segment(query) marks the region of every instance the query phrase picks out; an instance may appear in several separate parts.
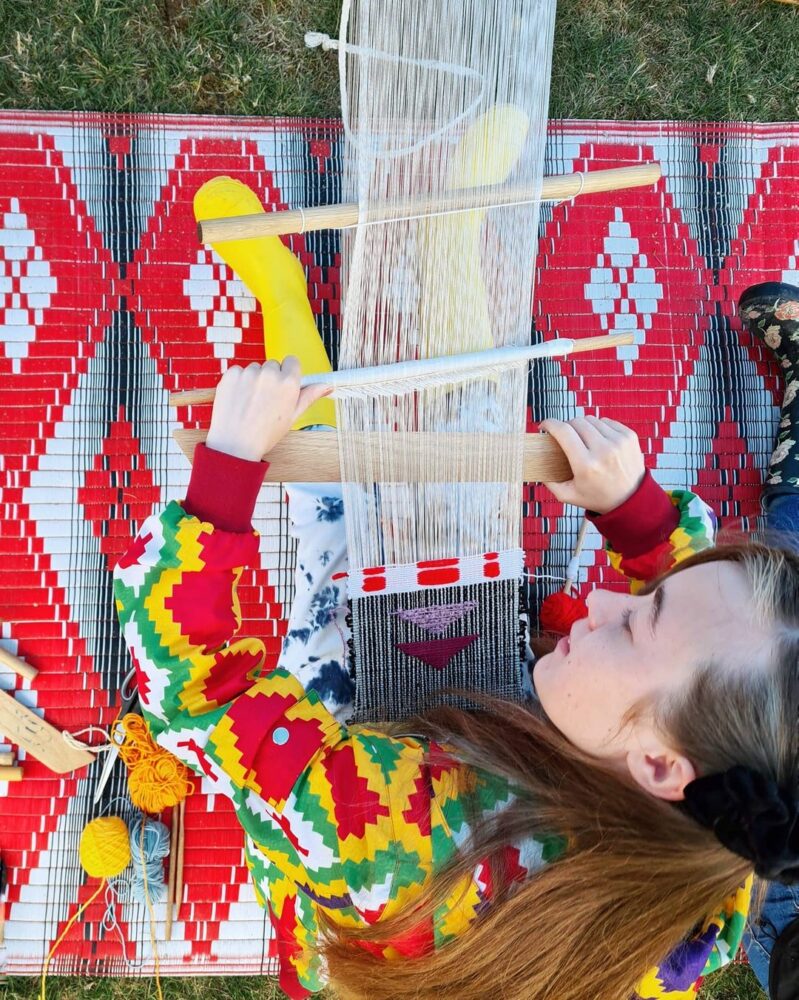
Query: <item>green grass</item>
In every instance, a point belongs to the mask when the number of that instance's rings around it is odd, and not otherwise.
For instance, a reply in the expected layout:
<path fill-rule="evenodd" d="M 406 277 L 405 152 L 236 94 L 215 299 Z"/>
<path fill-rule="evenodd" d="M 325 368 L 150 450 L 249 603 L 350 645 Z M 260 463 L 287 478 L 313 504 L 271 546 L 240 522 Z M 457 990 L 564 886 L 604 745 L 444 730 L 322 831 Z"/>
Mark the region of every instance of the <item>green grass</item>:
<path fill-rule="evenodd" d="M 0 107 L 257 115 L 338 115 L 340 109 L 335 55 L 305 48 L 302 36 L 307 29 L 336 33 L 339 0 L 0 0 Z M 792 120 L 799 116 L 799 7 L 761 0 L 559 0 L 550 109 L 552 117 Z"/>
<path fill-rule="evenodd" d="M 283 1000 L 284 995 L 273 980 L 260 977 L 195 977 L 162 979 L 164 1000 Z M 98 979 L 71 977 L 55 977 L 47 981 L 47 1000 L 158 1000 L 154 980 Z M 750 968 L 734 964 L 708 978 L 699 1000 L 766 1000 Z M 39 993 L 39 980 L 34 978 L 11 977 L 5 986 L 0 986 L 0 1000 L 37 1000 Z M 319 994 L 320 1000 L 325 1000 L 326 994 Z"/>
<path fill-rule="evenodd" d="M 285 996 L 273 980 L 262 977 L 194 977 L 162 979 L 163 1000 L 282 1000 Z M 47 1000 L 157 1000 L 157 993 L 154 979 L 99 979 L 72 977 L 54 977 L 47 980 Z M 39 978 L 10 977 L 4 990 L 0 985 L 0 999 L 5 1000 L 37 1000 L 39 993 Z"/>
<path fill-rule="evenodd" d="M 256 115 L 338 115 L 340 110 L 335 56 L 303 47 L 306 29 L 336 33 L 341 0 L 0 0 L 0 108 L 13 108 Z M 550 111 L 553 117 L 778 121 L 799 118 L 799 8 L 763 0 L 559 0 Z M 276 1000 L 283 994 L 266 978 L 165 979 L 164 1000 Z M 56 978 L 47 987 L 51 1000 L 142 1000 L 156 996 L 153 981 Z M 708 979 L 702 1000 L 762 1000 L 750 969 L 734 966 Z M 0 1000 L 34 1000 L 39 980 L 12 978 L 0 991 Z"/>

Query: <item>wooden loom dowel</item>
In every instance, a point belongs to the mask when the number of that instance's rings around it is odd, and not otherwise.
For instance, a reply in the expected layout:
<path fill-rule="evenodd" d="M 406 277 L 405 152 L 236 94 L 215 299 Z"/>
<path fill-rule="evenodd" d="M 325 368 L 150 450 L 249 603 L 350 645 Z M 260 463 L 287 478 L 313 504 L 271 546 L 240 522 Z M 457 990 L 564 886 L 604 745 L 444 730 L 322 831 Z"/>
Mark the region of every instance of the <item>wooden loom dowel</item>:
<path fill-rule="evenodd" d="M 171 823 L 170 850 L 168 870 L 165 933 L 165 941 L 171 941 L 173 915 L 177 849 L 179 808 L 177 804 L 172 808 Z"/>
<path fill-rule="evenodd" d="M 13 782 L 22 780 L 23 776 L 23 768 L 19 765 L 0 765 L 0 782 Z"/>
<path fill-rule="evenodd" d="M 9 750 L 7 751 L 0 751 L 0 766 L 6 766 L 14 764 L 14 755 L 13 751 Z"/>
<path fill-rule="evenodd" d="M 536 195 L 528 185 L 504 185 L 470 189 L 378 205 L 359 216 L 359 206 L 353 203 L 303 208 L 201 221 L 198 225 L 198 235 L 201 243 L 214 243 L 276 235 L 285 235 L 325 229 L 350 227 L 360 223 L 380 222 L 440 213 L 531 202 Z M 540 200 L 561 201 L 585 194 L 613 191 L 655 184 L 661 177 L 660 163 L 649 163 L 637 166 L 607 169 L 543 178 Z"/>
<path fill-rule="evenodd" d="M 631 332 L 607 335 L 570 340 L 571 347 L 567 354 L 558 355 L 564 357 L 574 354 L 598 350 L 604 350 L 620 346 L 634 344 L 634 336 Z M 203 405 L 213 403 L 216 393 L 216 389 L 197 389 L 170 394 L 169 399 L 170 405 L 175 407 L 182 406 Z M 336 379 L 346 383 L 347 370 L 341 370 L 330 373 L 330 384 L 335 384 Z M 381 366 L 371 369 L 360 369 L 361 373 L 379 370 L 383 371 L 393 367 L 400 367 L 396 366 Z M 322 381 L 324 376 L 310 376 L 315 381 Z M 486 356 L 491 353 L 487 351 L 481 354 Z M 420 362 L 411 362 L 415 364 Z"/>
<path fill-rule="evenodd" d="M 4 649 L 0 648 L 0 665 L 6 666 L 16 673 L 24 678 L 33 681 L 39 672 L 33 667 Z"/>
<path fill-rule="evenodd" d="M 463 475 L 461 455 L 468 449 L 485 447 L 485 435 L 465 433 L 416 432 L 411 434 L 392 437 L 368 433 L 348 435 L 348 440 L 359 438 L 362 446 L 379 446 L 383 461 L 400 460 L 404 481 L 433 482 L 451 482 L 460 480 Z M 269 464 L 265 476 L 265 482 L 337 482 L 341 480 L 338 436 L 337 432 L 313 433 L 300 431 L 289 433 L 268 455 Z M 523 480 L 527 482 L 562 482 L 571 478 L 571 470 L 563 451 L 549 435 L 527 434 L 524 441 L 523 466 Z M 173 437 L 188 459 L 193 462 L 194 448 L 206 439 L 207 431 L 201 430 L 173 430 Z"/>
<path fill-rule="evenodd" d="M 179 817 L 178 822 L 178 848 L 176 866 L 175 893 L 174 897 L 175 909 L 175 920 L 179 920 L 183 892 L 184 878 L 185 814 L 185 799 L 180 801 L 177 808 Z"/>

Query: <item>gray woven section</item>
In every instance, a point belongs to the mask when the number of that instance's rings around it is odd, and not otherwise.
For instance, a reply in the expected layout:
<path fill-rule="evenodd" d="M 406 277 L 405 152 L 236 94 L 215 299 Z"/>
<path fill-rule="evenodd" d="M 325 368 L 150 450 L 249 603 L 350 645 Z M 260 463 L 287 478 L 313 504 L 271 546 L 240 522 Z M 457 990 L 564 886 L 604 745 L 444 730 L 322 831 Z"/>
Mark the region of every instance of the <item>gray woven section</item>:
<path fill-rule="evenodd" d="M 357 689 L 353 720 L 357 722 L 399 721 L 442 702 L 463 707 L 474 707 L 469 700 L 442 694 L 445 687 L 456 687 L 518 701 L 523 700 L 520 634 L 520 588 L 517 580 L 504 580 L 480 584 L 440 588 L 420 592 L 373 595 L 352 600 L 353 649 L 357 666 Z M 473 607 L 439 633 L 431 632 L 398 613 L 474 601 Z M 465 639 L 470 636 L 477 637 L 454 655 L 445 667 L 432 666 L 419 656 L 403 650 L 399 646 L 425 644 L 423 655 L 444 657 L 453 645 L 452 640 Z"/>

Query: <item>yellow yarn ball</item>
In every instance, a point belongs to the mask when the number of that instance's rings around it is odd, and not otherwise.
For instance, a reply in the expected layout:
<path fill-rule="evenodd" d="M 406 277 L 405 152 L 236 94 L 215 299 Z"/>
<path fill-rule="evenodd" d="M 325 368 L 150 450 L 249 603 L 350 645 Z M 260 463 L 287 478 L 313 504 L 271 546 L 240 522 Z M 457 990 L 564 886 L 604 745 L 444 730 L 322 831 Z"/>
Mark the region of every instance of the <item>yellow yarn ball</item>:
<path fill-rule="evenodd" d="M 131 858 L 128 829 L 120 817 L 101 817 L 90 822 L 84 829 L 80 840 L 79 855 L 82 866 L 91 877 L 111 878 L 120 874 L 129 864 Z"/>

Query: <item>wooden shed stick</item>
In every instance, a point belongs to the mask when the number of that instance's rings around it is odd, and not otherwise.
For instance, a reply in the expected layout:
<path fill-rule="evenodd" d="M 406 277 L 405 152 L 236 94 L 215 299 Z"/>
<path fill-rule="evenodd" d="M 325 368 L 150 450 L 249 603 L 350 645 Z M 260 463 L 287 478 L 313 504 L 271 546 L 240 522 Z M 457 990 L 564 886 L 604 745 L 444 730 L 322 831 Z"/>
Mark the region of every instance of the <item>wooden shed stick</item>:
<path fill-rule="evenodd" d="M 359 206 L 355 203 L 301 208 L 201 221 L 198 225 L 199 240 L 203 243 L 213 243 L 334 228 L 344 228 L 363 223 L 377 223 L 471 209 L 529 203 L 536 199 L 536 192 L 527 185 L 502 185 L 460 190 L 450 193 L 441 192 L 431 196 L 375 205 L 359 216 Z M 543 178 L 540 199 L 546 201 L 562 201 L 586 194 L 626 189 L 657 183 L 661 176 L 660 164 L 655 162 L 637 166 L 597 170 Z"/>
<path fill-rule="evenodd" d="M 560 358 L 569 357 L 573 354 L 610 349 L 635 343 L 633 333 L 616 334 L 562 341 L 552 341 L 530 346 L 530 361 L 536 360 L 534 353 L 540 347 L 542 359 L 554 356 Z M 412 366 L 418 365 L 421 372 L 430 359 L 391 365 L 382 365 L 371 368 L 344 370 L 307 376 L 302 379 L 301 385 L 322 383 L 330 386 L 368 383 L 368 375 L 375 372 L 375 377 L 390 377 L 392 370 L 413 371 Z M 211 403 L 215 400 L 216 390 L 212 388 L 191 390 L 170 394 L 169 401 L 172 406 L 202 405 Z M 553 355 L 545 352 L 553 350 L 554 345 L 559 342 L 566 343 L 562 353 Z M 470 357 L 483 357 L 487 366 L 494 351 L 486 351 Z M 447 362 L 448 358 L 444 357 L 435 361 Z M 454 358 L 463 358 L 467 355 L 458 355 Z"/>

